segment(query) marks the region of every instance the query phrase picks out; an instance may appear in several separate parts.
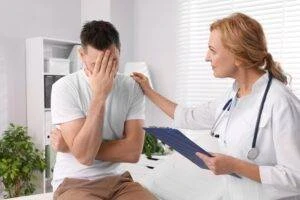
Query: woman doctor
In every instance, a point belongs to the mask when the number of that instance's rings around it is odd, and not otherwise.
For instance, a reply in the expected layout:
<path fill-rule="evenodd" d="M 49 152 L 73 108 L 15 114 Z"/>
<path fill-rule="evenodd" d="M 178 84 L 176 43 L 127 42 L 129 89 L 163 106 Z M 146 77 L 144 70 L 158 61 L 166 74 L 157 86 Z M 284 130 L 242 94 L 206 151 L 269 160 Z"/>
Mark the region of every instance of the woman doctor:
<path fill-rule="evenodd" d="M 175 121 L 175 125 L 180 128 L 197 129 L 211 129 L 211 134 L 217 138 L 222 154 L 213 154 L 213 158 L 197 152 L 198 157 L 203 160 L 210 170 L 217 175 L 236 173 L 242 178 L 237 178 L 233 176 L 225 176 L 226 186 L 223 196 L 224 199 L 300 199 L 300 103 L 296 96 L 286 87 L 287 79 L 278 63 L 274 62 L 272 56 L 268 51 L 264 34 L 262 27 L 257 21 L 242 13 L 235 13 L 225 18 L 218 20 L 211 24 L 206 61 L 210 62 L 215 77 L 222 78 L 230 77 L 236 80 L 230 90 L 221 97 L 193 108 L 182 107 L 160 95 L 151 88 L 147 78 L 142 74 L 134 72 L 132 76 L 140 85 L 147 97 L 163 111 Z"/>

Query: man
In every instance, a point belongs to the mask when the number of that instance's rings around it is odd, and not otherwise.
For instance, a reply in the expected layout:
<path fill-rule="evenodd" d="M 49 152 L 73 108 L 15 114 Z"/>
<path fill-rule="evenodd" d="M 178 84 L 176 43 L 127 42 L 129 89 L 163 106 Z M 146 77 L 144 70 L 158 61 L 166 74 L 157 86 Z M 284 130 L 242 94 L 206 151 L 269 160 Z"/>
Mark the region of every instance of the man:
<path fill-rule="evenodd" d="M 138 84 L 128 76 L 117 74 L 119 62 L 120 44 L 118 31 L 109 22 L 99 21 L 92 21 L 84 25 L 80 35 L 82 47 L 79 51 L 83 63 L 84 69 L 62 78 L 53 85 L 51 98 L 52 122 L 60 127 L 52 132 L 52 144 L 58 150 L 52 183 L 55 191 L 54 199 L 63 200 L 67 199 L 78 200 L 86 199 L 97 200 L 106 199 L 123 200 L 146 199 L 156 199 L 151 193 L 133 180 L 128 172 L 122 173 L 118 167 L 120 162 L 137 162 L 141 153 L 144 139 L 143 123 L 144 115 L 144 96 Z"/>

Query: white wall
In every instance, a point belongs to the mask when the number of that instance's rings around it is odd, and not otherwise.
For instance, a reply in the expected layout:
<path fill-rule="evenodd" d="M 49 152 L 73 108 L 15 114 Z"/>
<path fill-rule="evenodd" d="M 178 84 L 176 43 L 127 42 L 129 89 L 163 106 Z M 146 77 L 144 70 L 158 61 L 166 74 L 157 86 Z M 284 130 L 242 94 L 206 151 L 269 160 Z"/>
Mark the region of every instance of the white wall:
<path fill-rule="evenodd" d="M 124 66 L 126 62 L 128 62 L 133 61 L 134 39 L 134 5 L 135 1 L 133 0 L 111 0 L 111 21 L 117 29 L 119 31 L 121 44 L 120 70 L 118 71 L 122 72 L 124 70 Z"/>
<path fill-rule="evenodd" d="M 95 20 L 103 20 L 111 22 L 116 28 L 119 31 L 121 44 L 120 70 L 122 72 L 124 68 L 125 63 L 133 60 L 133 36 L 134 24 L 133 20 L 134 12 L 134 0 L 81 0 L 81 19 L 82 25 L 88 21 Z"/>
<path fill-rule="evenodd" d="M 7 86 L 6 88 L 7 82 L 7 75 L 4 60 L 4 49 L 0 44 L 1 49 L 0 47 L 0 137 L 3 131 L 3 130 L 7 123 L 8 111 L 7 106 L 8 102 L 7 93 Z"/>
<path fill-rule="evenodd" d="M 111 19 L 111 0 L 81 0 L 81 23 L 83 24 L 87 22 L 87 21 L 96 20 L 101 20 L 110 21 Z"/>
<path fill-rule="evenodd" d="M 26 92 L 25 61 L 25 39 L 30 37 L 43 36 L 73 40 L 78 40 L 81 26 L 81 4 L 80 0 L 53 0 L 49 1 L 31 0 L 22 1 L 18 0 L 1 0 L 0 13 L 0 22 L 1 26 L 0 33 L 0 61 L 2 57 L 2 67 L 0 62 L 0 72 L 2 77 L 6 77 L 6 80 L 0 82 L 0 91 L 1 97 L 0 106 L 1 111 L 0 118 L 0 135 L 5 127 L 6 129 L 7 122 L 12 122 L 24 125 L 26 125 Z"/>
<path fill-rule="evenodd" d="M 151 73 L 154 87 L 159 93 L 168 98 L 173 99 L 175 98 L 175 57 L 176 49 L 175 51 L 176 29 L 176 1 L 172 0 L 135 0 L 134 7 L 134 43 L 133 50 L 134 52 L 133 61 L 145 61 L 149 66 Z M 173 125 L 170 119 L 151 103 L 147 102 L 146 119 L 146 125 L 167 126 Z"/>
<path fill-rule="evenodd" d="M 125 63 L 131 61 L 144 61 L 149 65 L 155 89 L 163 95 L 171 99 L 175 99 L 175 43 L 176 38 L 175 34 L 176 30 L 176 1 L 172 0 L 110 0 L 110 21 L 115 25 L 119 32 L 122 46 L 121 51 L 120 68 L 120 72 L 122 72 Z M 172 121 L 156 107 L 147 100 L 146 119 L 146 125 L 167 126 L 172 125 Z"/>

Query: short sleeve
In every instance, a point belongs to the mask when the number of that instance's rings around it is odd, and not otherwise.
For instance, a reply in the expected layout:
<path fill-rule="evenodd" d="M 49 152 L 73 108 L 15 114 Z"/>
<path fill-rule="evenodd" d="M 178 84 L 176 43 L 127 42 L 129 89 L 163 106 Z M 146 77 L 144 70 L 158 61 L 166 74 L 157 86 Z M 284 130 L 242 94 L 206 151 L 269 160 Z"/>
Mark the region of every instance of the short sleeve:
<path fill-rule="evenodd" d="M 133 92 L 129 102 L 129 108 L 126 120 L 139 119 L 145 119 L 145 98 L 143 93 L 139 85 L 135 82 L 134 83 Z"/>
<path fill-rule="evenodd" d="M 52 87 L 51 100 L 51 105 L 52 123 L 55 124 L 59 124 L 71 121 L 77 119 L 85 117 L 85 115 L 82 110 L 81 110 L 78 102 L 79 96 L 79 95 L 76 89 L 69 84 L 65 81 L 65 80 L 61 79 L 60 80 L 54 83 Z"/>

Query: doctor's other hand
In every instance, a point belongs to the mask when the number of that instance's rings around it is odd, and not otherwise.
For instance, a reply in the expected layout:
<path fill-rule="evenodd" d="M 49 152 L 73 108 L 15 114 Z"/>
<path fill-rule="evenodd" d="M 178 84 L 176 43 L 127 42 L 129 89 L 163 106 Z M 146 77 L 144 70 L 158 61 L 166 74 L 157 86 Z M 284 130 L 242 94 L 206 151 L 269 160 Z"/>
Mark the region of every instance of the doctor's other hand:
<path fill-rule="evenodd" d="M 51 144 L 52 147 L 55 151 L 60 152 L 66 153 L 69 152 L 69 149 L 63 137 L 62 136 L 61 130 L 57 128 L 53 129 L 52 129 L 50 136 L 50 140 Z"/>
<path fill-rule="evenodd" d="M 150 85 L 150 83 L 148 77 L 141 73 L 135 72 L 134 71 L 131 75 L 132 78 L 139 84 L 143 91 L 146 96 L 152 89 Z"/>
<path fill-rule="evenodd" d="M 235 164 L 238 159 L 237 159 L 233 157 L 222 154 L 212 153 L 213 158 L 199 152 L 196 153 L 196 154 L 207 166 L 215 175 L 221 175 L 234 173 L 234 168 Z"/>

